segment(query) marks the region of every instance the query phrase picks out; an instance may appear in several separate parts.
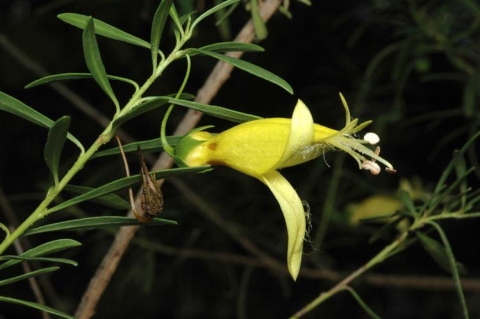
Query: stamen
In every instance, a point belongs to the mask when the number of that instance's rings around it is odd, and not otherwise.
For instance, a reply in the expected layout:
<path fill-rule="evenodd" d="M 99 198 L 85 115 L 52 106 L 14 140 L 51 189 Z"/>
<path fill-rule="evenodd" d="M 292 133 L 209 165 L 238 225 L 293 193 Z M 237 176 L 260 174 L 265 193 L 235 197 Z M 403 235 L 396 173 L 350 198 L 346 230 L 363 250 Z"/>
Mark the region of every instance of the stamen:
<path fill-rule="evenodd" d="M 340 130 L 337 134 L 333 135 L 329 138 L 325 139 L 323 143 L 328 145 L 334 148 L 338 148 L 352 156 L 356 160 L 359 165 L 360 169 L 369 170 L 372 174 L 376 175 L 380 173 L 381 169 L 379 165 L 376 161 L 385 165 L 387 173 L 396 173 L 396 171 L 390 163 L 378 155 L 380 152 L 380 147 L 376 147 L 375 151 L 373 151 L 364 145 L 367 144 L 376 145 L 380 140 L 379 136 L 373 132 L 369 132 L 364 135 L 363 139 L 356 139 L 355 134 L 369 125 L 372 121 L 368 121 L 358 124 L 357 125 L 358 119 L 350 119 L 350 113 L 345 99 L 340 92 L 340 97 L 346 113 L 346 122 L 345 127 Z M 367 155 L 372 159 L 366 159 Z"/>
<path fill-rule="evenodd" d="M 367 160 L 363 161 L 361 165 L 362 169 L 368 170 L 374 175 L 378 175 L 381 171 L 381 169 L 379 165 L 375 162 L 377 160 L 374 158 L 371 159 L 373 160 Z M 375 156 L 379 157 L 378 156 L 380 153 L 380 148 L 378 145 L 375 150 Z M 367 133 L 365 136 L 369 134 L 371 133 Z M 372 133 L 370 134 L 374 134 L 376 137 L 376 134 Z"/>
<path fill-rule="evenodd" d="M 369 132 L 365 134 L 363 139 L 372 145 L 373 145 L 377 144 L 380 140 L 379 136 L 376 134 L 372 132 Z"/>
<path fill-rule="evenodd" d="M 392 168 L 387 167 L 385 168 L 386 172 L 393 174 L 395 174 L 397 171 L 396 170 Z"/>
<path fill-rule="evenodd" d="M 361 166 L 362 168 L 363 169 L 368 170 L 374 175 L 378 175 L 381 171 L 381 169 L 379 165 L 373 161 L 367 161 L 369 160 L 362 162 Z"/>

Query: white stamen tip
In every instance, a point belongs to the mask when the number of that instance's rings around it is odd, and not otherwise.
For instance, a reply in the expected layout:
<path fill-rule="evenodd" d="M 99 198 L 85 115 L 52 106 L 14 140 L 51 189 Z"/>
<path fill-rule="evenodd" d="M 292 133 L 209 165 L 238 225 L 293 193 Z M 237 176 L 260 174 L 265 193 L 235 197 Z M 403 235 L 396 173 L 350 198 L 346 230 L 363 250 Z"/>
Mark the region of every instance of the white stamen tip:
<path fill-rule="evenodd" d="M 362 162 L 361 166 L 362 168 L 363 169 L 368 170 L 374 175 L 378 175 L 381 171 L 381 170 L 380 166 L 376 163 L 372 161 L 367 161 L 369 160 Z"/>
<path fill-rule="evenodd" d="M 363 139 L 372 145 L 373 145 L 377 144 L 380 140 L 379 136 L 376 134 L 372 132 L 369 132 L 365 134 Z"/>
<path fill-rule="evenodd" d="M 386 167 L 386 169 L 385 169 L 388 173 L 392 173 L 393 174 L 397 172 L 396 170 L 392 168 Z"/>

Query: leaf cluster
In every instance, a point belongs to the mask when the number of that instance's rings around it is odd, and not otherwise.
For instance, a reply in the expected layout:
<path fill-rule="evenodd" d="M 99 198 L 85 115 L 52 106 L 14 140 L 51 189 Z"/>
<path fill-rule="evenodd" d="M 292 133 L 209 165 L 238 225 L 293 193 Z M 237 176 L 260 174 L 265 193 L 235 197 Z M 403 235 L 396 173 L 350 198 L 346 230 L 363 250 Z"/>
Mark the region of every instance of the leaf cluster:
<path fill-rule="evenodd" d="M 12 242 L 21 236 L 32 235 L 48 232 L 85 230 L 136 225 L 142 224 L 135 219 L 115 216 L 91 217 L 70 220 L 33 227 L 36 221 L 54 212 L 61 211 L 85 201 L 92 201 L 115 209 L 126 210 L 130 204 L 114 193 L 122 189 L 129 188 L 140 183 L 141 179 L 140 175 L 127 176 L 94 188 L 69 184 L 70 180 L 93 158 L 119 154 L 119 149 L 115 148 L 98 152 L 99 148 L 113 137 L 121 125 L 147 112 L 169 105 L 177 105 L 197 110 L 209 115 L 235 122 L 242 122 L 255 119 L 259 117 L 217 106 L 207 105 L 191 101 L 192 95 L 184 93 L 182 87 L 174 94 L 163 96 L 146 96 L 145 92 L 163 73 L 172 62 L 186 59 L 190 65 L 190 57 L 203 55 L 228 63 L 251 74 L 281 87 L 291 93 L 291 86 L 278 76 L 251 63 L 222 54 L 229 51 L 260 52 L 264 50 L 257 45 L 233 42 L 216 43 L 197 48 L 186 46 L 195 29 L 203 20 L 239 1 L 235 0 L 224 1 L 196 17 L 191 12 L 180 17 L 172 0 L 162 0 L 155 12 L 152 23 L 150 42 L 146 41 L 97 19 L 87 16 L 71 13 L 60 14 L 58 18 L 67 23 L 82 30 L 82 39 L 84 59 L 89 73 L 64 73 L 47 76 L 27 84 L 26 89 L 59 81 L 68 81 L 89 78 L 93 79 L 111 101 L 114 107 L 113 117 L 110 123 L 91 146 L 87 148 L 69 132 L 71 120 L 71 116 L 63 116 L 55 121 L 7 94 L 0 92 L 0 110 L 11 113 L 32 123 L 48 129 L 48 133 L 44 149 L 44 160 L 54 180 L 42 203 L 13 233 L 1 222 L 0 227 L 6 235 L 0 246 L 0 253 L 4 252 Z M 109 74 L 106 69 L 97 39 L 98 35 L 128 44 L 138 46 L 149 50 L 152 63 L 151 75 L 142 85 L 131 79 Z M 0 255 L 0 270 L 16 265 L 23 261 L 31 261 L 77 265 L 70 259 L 48 257 L 48 255 L 78 246 L 79 242 L 69 239 L 63 239 L 44 243 L 18 256 L 8 255 Z M 79 148 L 79 157 L 63 177 L 60 172 L 62 151 L 68 139 Z M 152 176 L 159 179 L 194 173 L 205 172 L 209 167 L 177 168 L 153 172 Z M 0 296 L 0 301 L 20 304 L 66 318 L 73 317 L 40 304 L 5 296 Z M 123 107 L 110 81 L 121 81 L 132 85 L 133 93 L 131 98 Z M 0 286 L 31 278 L 58 270 L 58 266 L 50 266 L 0 281 Z M 159 138 L 150 140 L 135 142 L 124 146 L 126 152 L 132 152 L 139 146 L 146 150 L 161 151 L 163 147 Z M 161 41 L 164 34 L 168 30 L 167 23 L 171 23 L 176 42 L 175 47 L 168 53 L 161 50 Z M 71 198 L 56 204 L 52 203 L 64 189 L 75 195 Z M 155 218 L 149 225 L 174 225 L 175 221 Z M 175 144 L 179 137 L 165 137 L 171 146 Z M 189 76 L 189 68 L 185 77 L 185 83 Z"/>
<path fill-rule="evenodd" d="M 381 217 L 391 219 L 388 223 L 372 236 L 371 241 L 375 241 L 394 228 L 403 220 L 407 220 L 410 226 L 400 237 L 400 244 L 381 258 L 388 258 L 403 251 L 411 245 L 418 241 L 424 249 L 440 267 L 451 274 L 456 286 L 456 291 L 462 307 L 464 318 L 469 318 L 468 310 L 460 279 L 460 274 L 466 274 L 467 270 L 455 257 L 450 243 L 441 225 L 442 221 L 453 219 L 468 219 L 480 217 L 478 209 L 480 200 L 480 190 L 468 187 L 468 178 L 474 171 L 473 167 L 467 168 L 466 153 L 480 136 L 479 131 L 459 150 L 454 151 L 453 158 L 444 170 L 431 195 L 421 200 L 414 200 L 408 192 L 401 190 L 399 197 L 403 204 L 403 208 L 390 215 Z M 432 237 L 432 233 L 437 233 L 440 241 Z"/>

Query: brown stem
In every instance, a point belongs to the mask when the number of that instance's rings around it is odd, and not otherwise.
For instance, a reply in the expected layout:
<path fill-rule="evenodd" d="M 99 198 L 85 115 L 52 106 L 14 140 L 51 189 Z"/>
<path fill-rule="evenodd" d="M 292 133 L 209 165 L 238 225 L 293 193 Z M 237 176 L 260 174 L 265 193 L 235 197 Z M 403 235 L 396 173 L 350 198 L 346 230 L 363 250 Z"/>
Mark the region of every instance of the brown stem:
<path fill-rule="evenodd" d="M 96 305 L 108 284 L 129 244 L 139 227 L 133 226 L 131 227 L 122 227 L 118 232 L 112 244 L 90 282 L 75 313 L 75 318 L 80 319 L 88 319 L 94 314 Z M 233 67 L 225 63 L 219 61 L 212 71 L 202 87 L 199 91 L 195 100 L 197 102 L 208 104 L 216 94 L 226 80 L 228 79 Z M 182 135 L 195 127 L 203 114 L 193 110 L 188 110 L 174 133 L 176 135 Z M 260 9 L 260 13 L 266 22 L 276 10 L 280 4 L 280 0 L 265 0 Z M 250 20 L 243 28 L 238 35 L 235 40 L 239 42 L 251 42 L 254 37 L 254 27 Z M 154 170 L 170 168 L 173 164 L 172 160 L 167 154 L 163 153 L 158 159 L 153 167 Z M 236 52 L 230 54 L 231 56 L 240 57 L 243 53 Z M 139 197 L 137 193 L 136 202 L 138 207 Z M 132 216 L 131 210 L 127 215 Z"/>

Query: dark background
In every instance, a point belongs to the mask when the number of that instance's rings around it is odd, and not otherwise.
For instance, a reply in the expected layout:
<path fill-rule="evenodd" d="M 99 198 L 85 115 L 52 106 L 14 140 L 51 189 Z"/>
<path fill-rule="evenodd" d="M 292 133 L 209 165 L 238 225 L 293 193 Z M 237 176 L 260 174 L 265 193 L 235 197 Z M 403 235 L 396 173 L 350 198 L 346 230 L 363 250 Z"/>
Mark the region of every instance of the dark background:
<path fill-rule="evenodd" d="M 393 164 L 399 173 L 374 176 L 359 170 L 355 162 L 335 151 L 305 165 L 281 171 L 311 207 L 314 239 L 321 218 L 335 165 L 342 165 L 343 169 L 334 201 L 332 219 L 322 246 L 318 248 L 306 243 L 303 267 L 314 269 L 326 268 L 347 275 L 366 262 L 395 237 L 395 231 L 373 244 L 367 242 L 379 225 L 354 226 L 347 224 L 347 205 L 375 195 L 395 196 L 401 179 L 420 178 L 425 192 L 431 191 L 453 154 L 479 129 L 479 44 L 480 6 L 471 1 L 317 1 L 310 7 L 291 0 L 292 20 L 278 13 L 268 23 L 269 37 L 259 44 L 265 48 L 265 53 L 247 53 L 244 58 L 284 78 L 295 90 L 294 96 L 271 84 L 236 69 L 211 103 L 266 117 L 289 117 L 298 97 L 310 107 L 316 123 L 338 129 L 343 127 L 345 116 L 337 92 L 345 94 L 353 117 L 375 122 L 367 129 L 381 135 L 382 155 Z M 326 279 L 313 279 L 300 276 L 296 284 L 286 275 L 240 263 L 210 260 L 204 251 L 248 256 L 240 245 L 208 219 L 168 179 L 163 188 L 166 204 L 164 216 L 178 221 L 179 225 L 143 228 L 131 246 L 97 308 L 97 318 L 286 318 L 335 283 Z M 103 129 L 48 86 L 24 90 L 23 86 L 40 77 L 7 51 L 14 46 L 51 73 L 86 72 L 81 43 L 81 31 L 56 19 L 57 14 L 68 12 L 90 15 L 144 39 L 149 39 L 150 22 L 158 1 L 41 1 L 1 0 L 0 5 L 0 33 L 5 40 L 0 48 L 0 89 L 53 119 L 66 115 L 72 115 L 71 132 L 88 146 Z M 203 198 L 230 223 L 262 249 L 280 260 L 284 260 L 286 237 L 280 208 L 267 188 L 256 180 L 225 168 L 219 168 L 207 174 L 182 177 L 182 181 Z M 19 221 L 25 219 L 43 197 L 51 179 L 43 158 L 43 148 L 48 131 L 9 114 L 0 113 L 0 184 Z M 383 318 L 461 318 L 461 309 L 454 289 L 400 288 L 386 284 L 373 285 L 360 279 L 353 286 L 370 307 Z M 66 256 L 80 262 L 77 268 L 65 266 L 43 281 L 54 288 L 46 292 L 48 305 L 72 314 L 113 236 L 113 231 L 90 231 L 76 234 L 55 234 L 29 238 L 32 245 L 69 236 L 82 242 L 83 246 L 69 251 Z M 108 72 L 142 82 L 150 74 L 150 51 L 99 37 L 100 50 Z M 478 221 L 472 220 L 442 222 L 457 257 L 469 271 L 466 280 L 480 277 Z M 374 274 L 417 276 L 449 277 L 417 243 L 374 270 Z M 94 160 L 74 179 L 74 184 L 94 186 L 122 177 L 123 170 L 120 157 Z M 340 293 L 313 311 L 307 318 L 368 318 L 349 294 Z M 115 108 L 93 81 L 79 79 L 65 84 L 105 115 L 110 116 Z M 164 110 L 157 110 L 128 123 L 122 128 L 137 140 L 157 138 Z M 185 70 L 185 61 L 177 61 L 148 92 L 153 95 L 173 93 L 181 83 Z M 120 215 L 126 213 L 87 203 L 49 217 L 46 222 L 83 216 Z M 186 91 L 195 94 L 215 64 L 211 58 L 193 58 L 193 71 Z M 212 18 L 203 22 L 188 46 L 197 47 L 222 40 Z M 37 318 L 39 313 L 23 307 L 0 303 L 0 318 Z M 0 294 L 30 300 L 34 299 L 26 283 L 20 282 L 0 290 Z M 250 15 L 240 5 L 230 18 L 231 34 L 235 35 Z M 479 287 L 465 293 L 472 319 L 480 316 Z M 131 94 L 130 87 L 116 83 L 113 87 L 120 101 L 126 102 Z M 69 144 L 62 157 L 65 171 L 75 159 L 76 149 Z M 214 124 L 219 132 L 233 124 L 205 116 L 199 125 Z M 170 133 L 185 111 L 178 106 L 170 120 Z M 184 5 L 200 11 L 212 3 L 181 1 Z M 189 248 L 200 254 L 190 258 L 176 254 L 180 248 Z M 164 48 L 172 47 L 175 38 L 169 31 L 162 41 Z M 469 165 L 475 165 L 477 155 L 474 147 L 469 154 Z M 478 185 L 478 169 L 469 181 L 474 190 Z"/>

